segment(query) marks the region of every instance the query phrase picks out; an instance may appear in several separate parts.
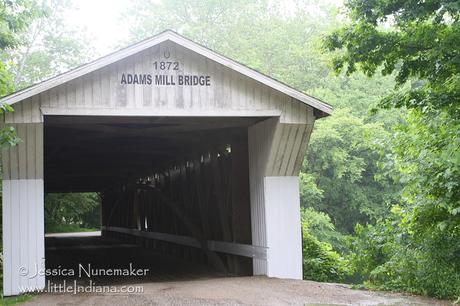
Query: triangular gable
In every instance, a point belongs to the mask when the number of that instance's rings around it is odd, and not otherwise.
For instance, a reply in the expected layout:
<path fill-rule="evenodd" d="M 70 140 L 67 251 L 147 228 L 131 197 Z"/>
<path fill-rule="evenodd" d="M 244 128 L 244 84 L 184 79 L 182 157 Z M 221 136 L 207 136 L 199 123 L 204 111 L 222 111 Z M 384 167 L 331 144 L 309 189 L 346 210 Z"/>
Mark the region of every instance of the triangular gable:
<path fill-rule="evenodd" d="M 271 88 L 306 104 L 318 110 L 325 115 L 331 114 L 332 108 L 327 104 L 315 98 L 298 91 L 283 83 L 273 79 L 267 76 L 219 54 L 184 37 L 172 31 L 168 30 L 155 36 L 86 64 L 37 84 L 24 89 L 4 97 L 0 99 L 0 103 L 14 104 L 63 84 L 134 55 L 147 49 L 167 41 L 173 42 L 187 49 L 195 52 L 230 69 L 265 85 Z"/>

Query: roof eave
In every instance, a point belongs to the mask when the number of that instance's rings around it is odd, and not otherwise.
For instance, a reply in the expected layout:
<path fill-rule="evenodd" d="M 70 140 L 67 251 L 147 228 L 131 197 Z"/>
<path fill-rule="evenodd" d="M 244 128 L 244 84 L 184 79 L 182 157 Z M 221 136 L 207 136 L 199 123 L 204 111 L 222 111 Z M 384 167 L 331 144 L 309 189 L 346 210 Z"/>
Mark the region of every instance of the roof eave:
<path fill-rule="evenodd" d="M 167 30 L 155 36 L 105 56 L 66 72 L 1 98 L 0 103 L 7 103 L 11 105 L 41 93 L 45 91 L 70 81 L 128 57 L 139 52 L 156 45 L 169 40 L 188 49 L 240 73 L 276 90 L 281 92 L 322 112 L 327 115 L 332 114 L 332 107 L 329 105 L 315 98 L 305 94 L 295 89 L 272 78 L 239 63 L 215 52 L 184 37 L 170 30 Z"/>

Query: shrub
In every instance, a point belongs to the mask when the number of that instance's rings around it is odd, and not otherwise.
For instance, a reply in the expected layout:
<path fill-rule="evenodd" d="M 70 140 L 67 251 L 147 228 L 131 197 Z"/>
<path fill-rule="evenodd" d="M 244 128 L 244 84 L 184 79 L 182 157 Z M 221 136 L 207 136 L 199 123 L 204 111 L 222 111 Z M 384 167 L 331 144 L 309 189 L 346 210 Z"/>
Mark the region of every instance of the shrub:
<path fill-rule="evenodd" d="M 343 280 L 350 273 L 348 261 L 339 255 L 333 248 L 330 243 L 318 240 L 314 233 L 321 229 L 323 234 L 327 232 L 331 236 L 335 236 L 333 225 L 329 224 L 330 220 L 327 215 L 317 212 L 312 209 L 302 210 L 302 235 L 303 257 L 303 275 L 304 279 L 319 281 L 336 282 Z M 328 228 L 328 231 L 323 230 Z"/>

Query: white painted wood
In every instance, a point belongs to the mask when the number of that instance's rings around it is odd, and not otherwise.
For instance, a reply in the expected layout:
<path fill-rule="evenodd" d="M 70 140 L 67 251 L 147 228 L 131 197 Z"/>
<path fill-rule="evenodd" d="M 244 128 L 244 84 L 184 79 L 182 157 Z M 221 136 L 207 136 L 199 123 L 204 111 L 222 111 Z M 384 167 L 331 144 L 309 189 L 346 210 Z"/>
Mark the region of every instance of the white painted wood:
<path fill-rule="evenodd" d="M 255 275 L 266 275 L 277 277 L 300 279 L 302 275 L 302 266 L 300 232 L 300 199 L 298 187 L 298 176 L 301 162 L 306 151 L 308 140 L 313 124 L 290 124 L 282 123 L 279 117 L 269 119 L 258 123 L 250 127 L 248 132 L 250 190 L 252 242 L 257 245 L 268 247 L 268 260 L 253 260 L 253 270 Z"/>
<path fill-rule="evenodd" d="M 3 292 L 13 294 L 12 285 L 13 277 L 12 270 L 13 242 L 12 231 L 11 231 L 13 219 L 12 210 L 12 205 L 8 204 L 12 202 L 11 181 L 3 179 L 2 182 L 2 190 L 3 194 L 2 199 L 2 214 L 3 252 L 3 262 L 8 264 L 3 264 Z"/>
<path fill-rule="evenodd" d="M 43 211 L 44 208 L 43 179 L 16 179 L 14 180 L 3 180 L 3 250 L 4 254 L 3 263 L 4 276 L 3 293 L 5 296 L 9 296 L 44 288 L 45 284 L 45 279 L 43 275 L 35 275 L 37 271 L 44 271 L 44 242 Z"/>
<path fill-rule="evenodd" d="M 23 100 L 51 89 L 78 78 L 96 71 L 102 68 L 122 60 L 162 43 L 169 43 L 173 42 L 186 49 L 200 55 L 224 66 L 228 69 L 233 70 L 263 85 L 271 88 L 295 99 L 296 102 L 301 102 L 329 114 L 331 113 L 331 107 L 323 102 L 300 92 L 284 84 L 214 52 L 187 39 L 171 31 L 166 31 L 152 38 L 131 46 L 65 73 L 0 99 L 1 103 L 5 102 L 10 104 L 14 104 Z M 261 90 L 260 87 L 255 89 L 257 96 Z M 132 87 L 128 87 L 128 91 L 133 91 L 134 97 L 134 91 Z M 89 97 L 89 88 L 87 94 L 85 98 Z M 129 69 L 134 70 L 132 64 Z M 227 74 L 224 78 L 231 78 Z M 51 106 L 55 100 L 52 100 Z"/>
<path fill-rule="evenodd" d="M 99 115 L 111 115 L 115 113 L 127 114 L 136 113 L 152 116 L 166 112 L 171 114 L 189 112 L 191 116 L 199 116 L 212 112 L 218 115 L 237 111 L 244 116 L 244 112 L 264 111 L 279 113 L 282 123 L 304 124 L 309 121 L 304 114 L 313 113 L 313 108 L 252 79 L 176 44 L 164 43 L 85 75 L 53 88 L 40 94 L 40 106 L 37 102 L 36 96 L 14 104 L 15 113 L 7 115 L 6 123 L 19 123 L 42 122 L 40 108 L 50 110 L 56 109 L 65 110 L 66 115 L 90 115 L 100 110 Z M 149 84 L 121 84 L 122 76 L 130 73 L 153 76 L 160 74 L 177 77 L 190 74 L 211 76 L 211 86 L 170 85 L 172 86 Z M 154 70 L 153 62 L 159 62 L 164 61 L 163 55 L 166 49 L 171 55 L 171 62 L 180 59 L 179 71 Z M 31 118 L 30 113 L 40 114 Z"/>
<path fill-rule="evenodd" d="M 297 176 L 277 176 L 275 177 L 265 177 L 264 182 L 265 203 L 267 228 L 268 266 L 268 276 L 273 277 L 295 279 L 302 279 L 302 247 L 301 236 L 300 213 L 299 185 Z"/>
<path fill-rule="evenodd" d="M 141 116 L 182 117 L 278 117 L 281 113 L 276 110 L 264 110 L 242 111 L 234 110 L 236 111 L 228 111 L 224 112 L 217 110 L 165 110 L 154 108 L 132 109 L 106 109 L 102 108 L 94 109 L 86 109 L 86 108 L 70 109 L 42 108 L 41 111 L 44 115 L 67 115 L 90 116 Z"/>
<path fill-rule="evenodd" d="M 4 258 L 3 262 L 4 274 L 4 296 L 16 295 L 24 291 L 32 291 L 43 288 L 45 284 L 45 279 L 43 275 L 35 275 L 37 270 L 44 270 L 44 195 L 43 172 L 43 123 L 33 124 L 14 124 L 18 135 L 22 141 L 17 146 L 4 151 L 2 155 L 3 172 L 3 246 Z"/>
<path fill-rule="evenodd" d="M 266 234 L 267 230 L 265 207 L 264 184 L 265 169 L 270 156 L 270 151 L 274 135 L 278 122 L 279 118 L 273 118 L 261 122 L 249 128 L 248 133 L 249 170 L 250 182 L 251 229 L 252 235 L 252 244 L 265 247 L 267 246 Z M 267 260 L 253 259 L 253 271 L 254 275 L 268 275 Z"/>

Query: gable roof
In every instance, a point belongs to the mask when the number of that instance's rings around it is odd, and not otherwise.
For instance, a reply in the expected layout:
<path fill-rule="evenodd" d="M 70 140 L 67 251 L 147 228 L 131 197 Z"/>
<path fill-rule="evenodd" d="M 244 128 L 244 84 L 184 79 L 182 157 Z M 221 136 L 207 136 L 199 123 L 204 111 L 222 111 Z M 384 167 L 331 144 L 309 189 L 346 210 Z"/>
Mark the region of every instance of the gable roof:
<path fill-rule="evenodd" d="M 171 41 L 235 71 L 287 95 L 316 109 L 327 115 L 331 114 L 332 107 L 318 99 L 303 93 L 285 84 L 226 57 L 188 39 L 171 30 L 167 30 L 159 34 L 135 44 L 105 56 L 56 76 L 36 84 L 0 98 L 0 103 L 7 103 L 11 105 L 55 87 L 114 63 L 142 51 L 166 41 Z"/>

